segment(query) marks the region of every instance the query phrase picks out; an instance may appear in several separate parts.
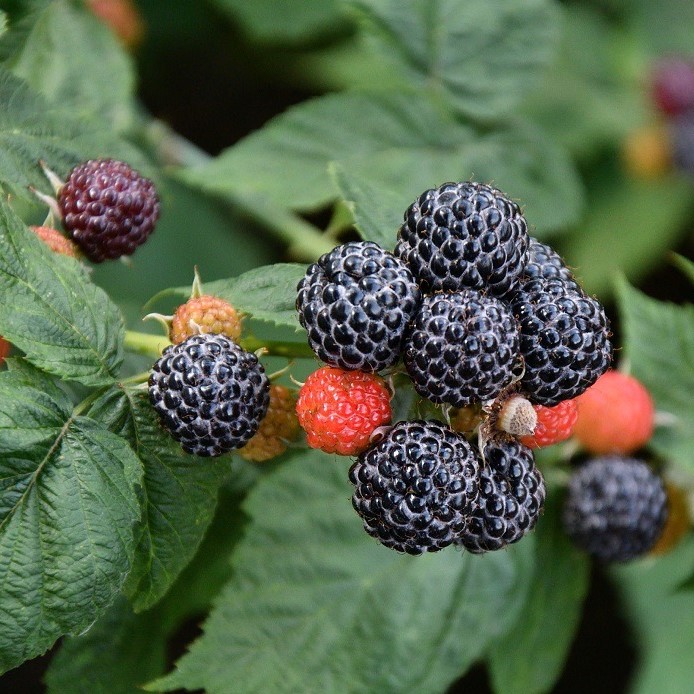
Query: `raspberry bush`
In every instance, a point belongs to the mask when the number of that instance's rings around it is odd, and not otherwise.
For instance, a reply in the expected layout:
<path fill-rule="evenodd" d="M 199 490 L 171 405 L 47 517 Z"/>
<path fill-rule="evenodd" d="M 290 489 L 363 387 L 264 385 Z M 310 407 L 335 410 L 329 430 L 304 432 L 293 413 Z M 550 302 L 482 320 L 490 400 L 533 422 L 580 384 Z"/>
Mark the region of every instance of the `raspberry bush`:
<path fill-rule="evenodd" d="M 694 629 L 694 547 L 689 506 L 694 488 L 694 320 L 691 249 L 694 8 L 679 2 L 574 3 L 551 0 L 329 0 L 172 3 L 161 0 L 14 0 L 0 4 L 0 562 L 0 690 L 129 693 L 138 691 L 279 692 L 433 692 L 690 691 Z M 620 386 L 581 419 L 580 401 L 595 400 L 604 374 L 631 373 L 641 394 Z M 621 664 L 619 645 L 635 643 L 638 657 Z M 594 629 L 598 611 L 619 627 Z"/>

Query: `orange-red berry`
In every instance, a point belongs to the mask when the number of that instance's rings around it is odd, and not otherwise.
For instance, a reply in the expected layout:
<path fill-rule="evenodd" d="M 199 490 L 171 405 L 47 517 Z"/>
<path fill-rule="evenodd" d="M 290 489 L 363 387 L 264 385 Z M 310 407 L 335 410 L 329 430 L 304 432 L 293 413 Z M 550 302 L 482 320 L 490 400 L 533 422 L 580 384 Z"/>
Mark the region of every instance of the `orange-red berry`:
<path fill-rule="evenodd" d="M 532 434 L 521 438 L 521 442 L 529 448 L 535 448 L 546 447 L 558 443 L 567 439 L 571 436 L 578 417 L 578 410 L 575 398 L 563 401 L 552 407 L 548 407 L 540 405 L 533 405 L 537 416 L 537 423 Z"/>
<path fill-rule="evenodd" d="M 53 252 L 75 258 L 80 258 L 80 253 L 78 246 L 56 229 L 45 226 L 31 226 L 31 228 L 36 234 Z"/>
<path fill-rule="evenodd" d="M 295 410 L 296 404 L 292 391 L 282 385 L 270 385 L 270 399 L 267 414 L 261 422 L 259 429 L 246 445 L 239 450 L 239 454 L 245 459 L 252 462 L 263 462 L 278 456 L 286 450 L 289 441 L 295 438 L 299 430 L 299 425 Z"/>
<path fill-rule="evenodd" d="M 5 358 L 9 355 L 11 348 L 11 344 L 4 339 L 4 338 L 0 336 L 0 366 L 4 362 Z"/>
<path fill-rule="evenodd" d="M 142 41 L 145 31 L 144 21 L 135 4 L 130 0 L 88 0 L 87 5 L 94 15 L 107 25 L 125 46 L 129 48 L 136 48 Z"/>
<path fill-rule="evenodd" d="M 375 374 L 357 371 L 349 371 L 329 366 L 325 366 L 312 373 L 300 390 L 296 410 L 299 422 L 306 433 L 309 446 L 331 453 L 346 455 L 357 455 L 369 447 L 371 434 L 379 427 L 388 424 L 391 419 L 390 393 L 383 379 Z"/>
<path fill-rule="evenodd" d="M 651 437 L 654 425 L 654 404 L 648 391 L 637 379 L 615 370 L 610 370 L 601 376 L 587 391 L 577 398 L 578 418 L 574 428 L 574 435 L 586 450 L 595 454 L 617 453 L 628 454 L 642 447 Z"/>
<path fill-rule="evenodd" d="M 220 298 L 208 295 L 203 295 L 189 299 L 186 303 L 179 306 L 173 317 L 170 330 L 170 340 L 175 344 L 182 342 L 193 335 L 201 333 L 208 333 L 221 334 L 237 342 L 241 334 L 241 316 L 228 302 Z"/>

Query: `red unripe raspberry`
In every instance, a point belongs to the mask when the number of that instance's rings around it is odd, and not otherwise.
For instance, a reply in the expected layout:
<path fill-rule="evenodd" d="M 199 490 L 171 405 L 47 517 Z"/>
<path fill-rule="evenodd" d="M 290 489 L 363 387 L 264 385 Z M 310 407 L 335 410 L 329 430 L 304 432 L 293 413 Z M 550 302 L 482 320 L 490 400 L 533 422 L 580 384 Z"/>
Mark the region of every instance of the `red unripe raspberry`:
<path fill-rule="evenodd" d="M 574 428 L 574 434 L 586 450 L 595 454 L 617 453 L 628 454 L 643 446 L 651 437 L 654 424 L 654 407 L 652 399 L 645 387 L 634 378 L 611 369 L 601 376 L 587 391 L 577 398 L 578 412 L 578 419 Z"/>
<path fill-rule="evenodd" d="M 370 436 L 378 427 L 388 424 L 391 419 L 390 394 L 384 380 L 376 374 L 357 371 L 348 371 L 333 367 L 325 366 L 312 373 L 300 390 L 296 410 L 299 422 L 306 433 L 309 446 L 340 455 L 356 455 L 369 448 Z"/>
<path fill-rule="evenodd" d="M 0 366 L 4 361 L 9 354 L 12 345 L 0 336 Z"/>
<path fill-rule="evenodd" d="M 139 11 L 132 0 L 87 0 L 87 5 L 94 15 L 107 25 L 127 48 L 136 48 L 142 41 L 145 31 L 144 21 Z"/>
<path fill-rule="evenodd" d="M 78 246 L 57 230 L 53 228 L 44 226 L 32 226 L 30 227 L 43 242 L 55 253 L 69 256 L 75 258 L 79 258 L 80 254 Z"/>
<path fill-rule="evenodd" d="M 208 295 L 203 295 L 189 299 L 186 303 L 179 306 L 173 317 L 170 330 L 170 340 L 175 344 L 182 342 L 192 335 L 203 333 L 222 334 L 238 343 L 241 332 L 241 318 L 238 312 L 227 302 L 220 298 Z"/>
<path fill-rule="evenodd" d="M 258 430 L 248 443 L 238 451 L 242 458 L 252 462 L 263 462 L 279 455 L 286 450 L 288 442 L 295 438 L 299 429 L 299 425 L 295 410 L 296 405 L 292 392 L 288 388 L 278 385 L 271 385 L 269 407 L 266 415 L 261 422 Z"/>
<path fill-rule="evenodd" d="M 571 436 L 578 417 L 578 410 L 575 398 L 563 401 L 552 407 L 547 407 L 540 405 L 533 405 L 537 415 L 537 424 L 533 434 L 521 438 L 521 443 L 530 448 L 546 447 L 558 443 L 567 439 Z"/>
<path fill-rule="evenodd" d="M 694 108 L 694 65 L 692 61 L 676 57 L 671 57 L 661 61 L 654 70 L 652 82 L 652 95 L 655 106 L 664 114 L 670 116 L 675 116 Z"/>

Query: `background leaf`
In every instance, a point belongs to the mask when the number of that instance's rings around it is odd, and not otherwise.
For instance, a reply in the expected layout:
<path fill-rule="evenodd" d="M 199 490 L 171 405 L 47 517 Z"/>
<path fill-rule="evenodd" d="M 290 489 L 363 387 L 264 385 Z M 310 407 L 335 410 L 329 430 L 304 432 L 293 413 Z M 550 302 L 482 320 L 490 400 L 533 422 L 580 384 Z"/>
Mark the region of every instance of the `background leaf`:
<path fill-rule="evenodd" d="M 126 442 L 85 417 L 75 416 L 64 394 L 46 376 L 25 367 L 20 370 L 0 373 L 0 562 L 0 668 L 0 673 L 44 652 L 62 634 L 80 632 L 89 626 L 115 597 L 130 567 L 134 548 L 133 527 L 140 514 L 136 493 L 142 474 L 141 465 Z"/>
<path fill-rule="evenodd" d="M 694 401 L 691 396 L 694 391 L 694 307 L 690 304 L 680 306 L 655 300 L 634 289 L 622 280 L 618 285 L 618 295 L 624 340 L 624 354 L 634 376 L 646 386 L 655 402 L 656 410 L 669 413 L 674 416 L 674 422 L 657 427 L 650 444 L 659 454 L 694 472 L 694 460 L 691 455 L 694 448 Z"/>
<path fill-rule="evenodd" d="M 204 283 L 205 293 L 220 297 L 228 301 L 239 311 L 261 321 L 265 321 L 286 328 L 290 328 L 295 332 L 301 329 L 298 322 L 295 306 L 298 282 L 305 276 L 307 266 L 293 263 L 279 263 L 273 265 L 260 267 L 249 271 L 235 278 Z M 149 302 L 152 303 L 170 294 L 185 300 L 190 296 L 190 286 L 163 291 Z"/>
<path fill-rule="evenodd" d="M 256 40 L 271 42 L 296 42 L 308 39 L 315 39 L 315 36 L 333 31 L 344 23 L 341 14 L 338 0 L 294 0 L 290 3 L 278 3 L 271 0 L 255 0 L 249 3 L 244 0 L 213 0 L 217 6 L 242 25 L 243 29 Z"/>
<path fill-rule="evenodd" d="M 588 588 L 590 563 L 587 558 L 570 543 L 561 526 L 558 490 L 548 496 L 546 507 L 535 532 L 536 542 L 535 579 L 530 586 L 530 593 L 513 629 L 493 646 L 488 663 L 494 690 L 497 694 L 532 694 L 550 691 L 560 674 L 580 618 L 583 601 Z"/>
<path fill-rule="evenodd" d="M 522 3 L 506 0 L 495 2 L 493 8 L 484 0 L 354 0 L 353 4 L 364 12 L 385 42 L 383 53 L 387 60 L 397 59 L 407 71 L 407 76 L 426 89 L 441 92 L 462 112 L 484 118 L 504 116 L 542 76 L 542 69 L 552 58 L 559 36 L 558 12 L 554 4 L 545 0 L 526 0 Z"/>
<path fill-rule="evenodd" d="M 102 119 L 117 131 L 123 131 L 132 121 L 132 97 L 134 90 L 134 72 L 130 61 L 111 31 L 86 10 L 80 10 L 65 0 L 54 0 L 43 9 L 32 15 L 33 25 L 23 38 L 23 43 L 8 61 L 7 66 L 50 101 L 70 109 L 75 118 L 97 117 Z"/>
<path fill-rule="evenodd" d="M 53 193 L 39 165 L 42 160 L 60 176 L 65 177 L 73 166 L 92 157 L 112 157 L 126 161 L 145 175 L 151 175 L 151 167 L 135 147 L 122 140 L 104 122 L 80 119 L 50 103 L 21 80 L 0 66 L 0 103 L 4 104 L 0 112 L 0 188 L 19 197 L 36 202 L 28 187 L 32 186 L 47 193 Z"/>
<path fill-rule="evenodd" d="M 257 483 L 244 507 L 252 520 L 234 556 L 234 572 L 204 627 L 205 633 L 178 664 L 175 672 L 153 685 L 153 689 L 203 688 L 210 693 L 228 691 L 229 681 L 240 691 L 294 692 L 299 691 L 343 692 L 347 681 L 352 692 L 438 692 L 482 654 L 487 645 L 512 624 L 529 586 L 532 573 L 532 538 L 503 552 L 479 557 L 450 550 L 434 556 L 410 557 L 391 552 L 366 535 L 349 502 L 350 489 L 345 465 L 320 452 L 296 452 L 278 469 Z"/>
<path fill-rule="evenodd" d="M 138 613 L 156 603 L 166 592 L 196 551 L 205 531 L 212 519 L 217 501 L 217 490 L 223 478 L 229 471 L 229 460 L 196 457 L 185 454 L 161 427 L 145 392 L 126 389 L 115 389 L 108 392 L 90 408 L 89 416 L 129 442 L 144 466 L 142 524 L 137 533 L 138 540 L 133 567 L 124 589 Z"/>
<path fill-rule="evenodd" d="M 44 370 L 87 385 L 96 386 L 113 382 L 122 357 L 123 324 L 119 311 L 104 292 L 89 281 L 85 269 L 78 261 L 53 253 L 37 236 L 27 229 L 6 203 L 0 200 L 0 333 L 26 353 L 27 359 Z"/>
<path fill-rule="evenodd" d="M 582 206 L 582 186 L 566 153 L 529 125 L 515 122 L 485 134 L 477 134 L 472 128 L 439 111 L 432 103 L 408 94 L 373 94 L 349 92 L 311 100 L 291 109 L 225 152 L 208 164 L 180 172 L 188 182 L 216 195 L 255 199 L 269 199 L 273 204 L 299 211 L 313 210 L 332 203 L 336 196 L 334 184 L 327 172 L 331 161 L 373 192 L 388 191 L 384 198 L 389 205 L 400 202 L 392 214 L 401 217 L 408 205 L 423 191 L 447 181 L 475 179 L 494 183 L 513 199 L 520 199 L 528 211 L 529 223 L 543 235 L 575 223 Z"/>
<path fill-rule="evenodd" d="M 634 631 L 639 656 L 629 689 L 630 694 L 680 694 L 690 689 L 694 670 L 690 655 L 694 646 L 694 594 L 690 591 L 677 591 L 678 586 L 694 572 L 694 543 L 690 537 L 669 554 L 650 560 L 635 562 L 630 565 L 614 569 L 611 574 L 620 590 L 624 609 Z"/>

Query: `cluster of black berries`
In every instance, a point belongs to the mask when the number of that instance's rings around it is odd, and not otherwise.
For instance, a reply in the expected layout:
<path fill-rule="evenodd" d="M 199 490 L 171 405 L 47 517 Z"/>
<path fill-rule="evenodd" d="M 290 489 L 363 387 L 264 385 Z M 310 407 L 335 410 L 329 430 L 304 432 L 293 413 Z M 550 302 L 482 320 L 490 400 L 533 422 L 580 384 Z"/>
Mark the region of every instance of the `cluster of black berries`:
<path fill-rule="evenodd" d="M 526 404 L 554 405 L 583 393 L 610 365 L 612 354 L 608 323 L 601 305 L 584 293 L 554 250 L 530 237 L 520 207 L 491 186 L 473 182 L 449 183 L 424 192 L 406 211 L 393 255 L 370 241 L 341 245 L 309 268 L 298 287 L 297 309 L 312 348 L 323 361 L 340 368 L 378 371 L 392 366 L 401 358 L 418 394 L 436 404 L 460 407 L 481 403 L 498 413 L 510 389 L 523 394 Z M 474 552 L 494 550 L 516 541 L 534 526 L 545 498 L 544 482 L 530 451 L 513 436 L 514 428 L 498 431 L 495 420 L 482 428 L 479 448 L 441 423 L 430 422 L 398 422 L 383 439 L 358 457 L 349 474 L 355 487 L 353 503 L 367 531 L 388 546 L 414 555 L 456 543 Z"/>

